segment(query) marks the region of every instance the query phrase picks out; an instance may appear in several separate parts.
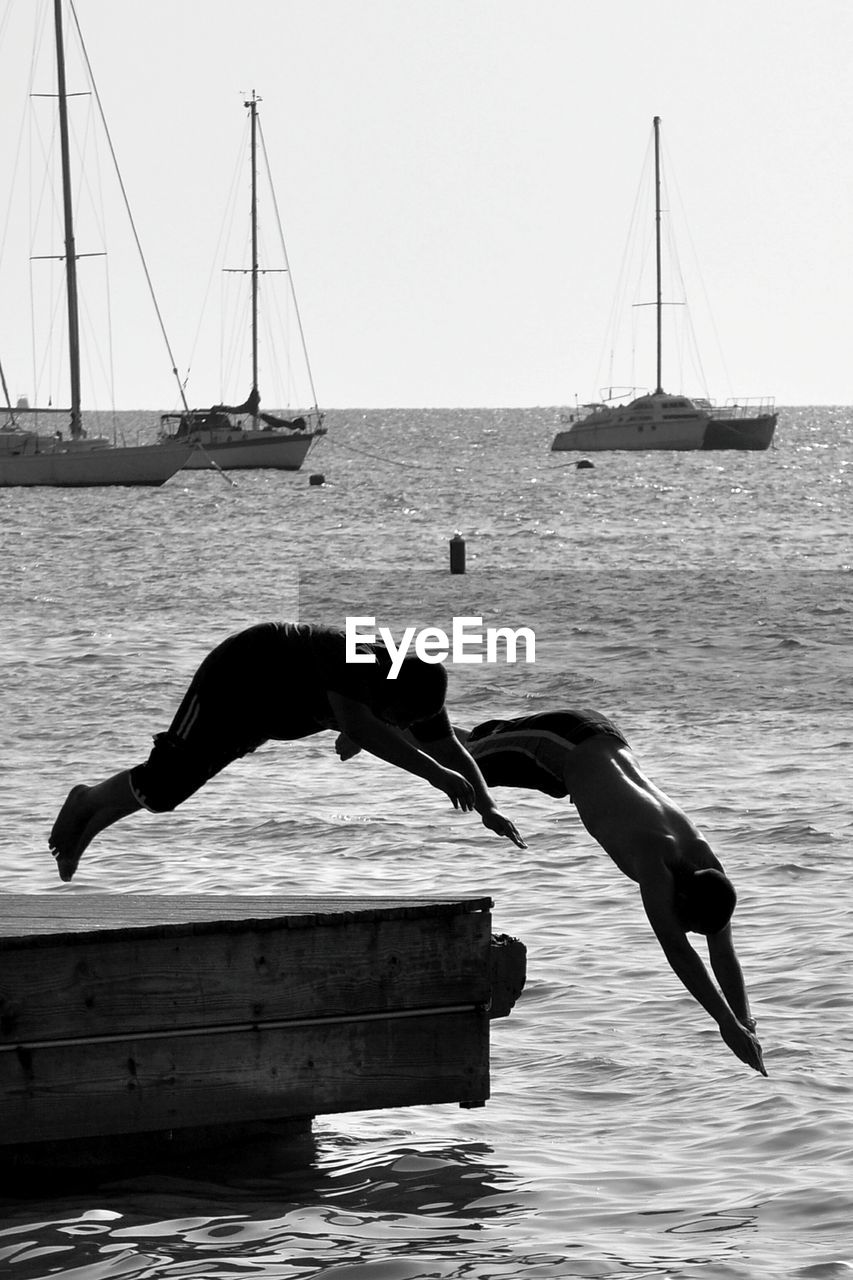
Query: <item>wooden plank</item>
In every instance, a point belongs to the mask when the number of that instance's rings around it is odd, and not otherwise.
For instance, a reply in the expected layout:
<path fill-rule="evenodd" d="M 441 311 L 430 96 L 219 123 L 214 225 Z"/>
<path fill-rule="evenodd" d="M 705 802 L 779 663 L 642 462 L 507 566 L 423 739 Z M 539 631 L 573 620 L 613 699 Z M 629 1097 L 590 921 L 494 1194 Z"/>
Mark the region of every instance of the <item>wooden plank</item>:
<path fill-rule="evenodd" d="M 157 1130 L 210 1123 L 213 1118 L 230 1123 L 366 1109 L 447 1102 L 481 1103 L 489 1096 L 488 1013 L 478 1009 L 465 1009 L 396 1017 L 350 1018 L 211 1035 L 118 1040 L 111 1043 L 60 1044 L 0 1053 L 0 1094 L 4 1099 L 2 1143 L 10 1144 Z"/>
<path fill-rule="evenodd" d="M 240 930 L 248 924 L 259 931 L 274 927 L 305 928 L 323 924 L 345 924 L 355 920 L 424 918 L 490 910 L 493 904 L 489 896 L 431 897 L 309 896 L 287 895 L 274 896 L 195 894 L 163 895 L 88 894 L 62 890 L 49 894 L 0 894 L 0 948 L 47 945 L 91 931 L 106 939 L 112 931 L 122 938 L 130 931 L 166 936 Z"/>
<path fill-rule="evenodd" d="M 480 911 L 466 914 L 384 919 L 365 918 L 307 929 L 271 928 L 241 932 L 155 935 L 133 931 L 122 939 L 113 933 L 76 935 L 57 945 L 4 951 L 0 981 L 0 1045 L 52 1039 L 273 1020 L 306 1016 L 407 1009 L 448 1004 L 486 1004 L 490 998 L 490 914 Z"/>
<path fill-rule="evenodd" d="M 453 898 L 243 897 L 207 895 L 94 895 L 59 892 L 45 895 L 0 895 L 0 1097 L 3 1101 L 0 1150 L 100 1136 L 153 1133 L 218 1124 L 242 1125 L 340 1111 L 446 1102 L 479 1105 L 488 1097 L 489 1006 L 497 1017 L 506 1012 L 523 984 L 523 946 L 491 938 L 490 897 Z"/>

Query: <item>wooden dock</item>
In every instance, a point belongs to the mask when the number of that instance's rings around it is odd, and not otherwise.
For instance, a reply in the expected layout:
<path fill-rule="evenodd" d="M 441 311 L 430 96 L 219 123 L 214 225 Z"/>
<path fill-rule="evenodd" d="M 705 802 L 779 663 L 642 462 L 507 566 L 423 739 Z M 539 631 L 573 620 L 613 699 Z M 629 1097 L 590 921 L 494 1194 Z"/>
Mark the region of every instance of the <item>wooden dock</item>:
<path fill-rule="evenodd" d="M 416 898 L 170 896 L 57 894 L 0 896 L 0 1162 L 31 1149 L 132 1135 L 168 1135 L 271 1121 L 304 1122 L 319 1114 L 430 1103 L 484 1104 L 489 1095 L 489 1018 L 507 1014 L 524 983 L 524 947 L 514 939 L 491 937 L 491 899 L 482 897 Z"/>

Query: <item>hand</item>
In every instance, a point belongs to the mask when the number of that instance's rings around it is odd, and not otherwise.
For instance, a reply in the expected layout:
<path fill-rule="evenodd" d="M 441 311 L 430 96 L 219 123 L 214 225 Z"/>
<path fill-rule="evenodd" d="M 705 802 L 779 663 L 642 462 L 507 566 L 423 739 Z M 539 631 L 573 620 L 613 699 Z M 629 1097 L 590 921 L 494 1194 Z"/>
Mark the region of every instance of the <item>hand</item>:
<path fill-rule="evenodd" d="M 526 842 L 520 836 L 513 822 L 508 819 L 496 810 L 492 809 L 481 813 L 483 825 L 497 834 L 509 838 L 518 848 L 523 849 L 527 848 Z"/>
<path fill-rule="evenodd" d="M 720 1027 L 720 1035 L 732 1052 L 742 1061 L 766 1077 L 768 1073 L 764 1066 L 761 1046 L 755 1035 L 733 1017 L 731 1021 Z"/>
<path fill-rule="evenodd" d="M 352 758 L 363 749 L 344 733 L 340 733 L 336 739 L 335 744 L 335 750 L 342 762 L 344 762 Z"/>
<path fill-rule="evenodd" d="M 454 808 L 469 812 L 474 808 L 475 794 L 474 789 L 470 782 L 457 772 L 442 767 L 435 783 L 438 789 L 442 789 L 452 802 Z"/>

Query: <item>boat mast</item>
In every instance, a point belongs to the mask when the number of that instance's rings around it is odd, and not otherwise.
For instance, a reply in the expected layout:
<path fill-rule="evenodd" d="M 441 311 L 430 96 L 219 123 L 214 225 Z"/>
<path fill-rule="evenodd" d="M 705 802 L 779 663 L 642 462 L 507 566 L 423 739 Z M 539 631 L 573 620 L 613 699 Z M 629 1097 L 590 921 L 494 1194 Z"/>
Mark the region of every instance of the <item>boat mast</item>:
<path fill-rule="evenodd" d="M 252 339 L 252 389 L 254 400 L 258 400 L 258 277 L 257 226 L 257 96 L 253 90 L 251 99 L 243 105 L 250 109 L 251 129 L 250 133 L 251 141 L 250 147 L 251 163 L 251 245 L 252 321 L 251 327 Z M 256 404 L 253 414 L 255 426 L 258 420 Z"/>
<path fill-rule="evenodd" d="M 660 117 L 654 116 L 655 173 L 655 229 L 656 251 L 656 347 L 657 351 L 656 386 L 656 394 L 662 394 L 662 297 L 661 274 L 661 214 L 660 191 Z"/>
<path fill-rule="evenodd" d="M 84 434 L 81 413 L 79 332 L 76 257 L 73 223 L 69 141 L 62 13 L 62 0 L 54 0 L 55 38 L 56 46 L 61 157 L 63 197 L 69 352 L 71 407 L 70 430 L 72 438 L 78 438 Z"/>

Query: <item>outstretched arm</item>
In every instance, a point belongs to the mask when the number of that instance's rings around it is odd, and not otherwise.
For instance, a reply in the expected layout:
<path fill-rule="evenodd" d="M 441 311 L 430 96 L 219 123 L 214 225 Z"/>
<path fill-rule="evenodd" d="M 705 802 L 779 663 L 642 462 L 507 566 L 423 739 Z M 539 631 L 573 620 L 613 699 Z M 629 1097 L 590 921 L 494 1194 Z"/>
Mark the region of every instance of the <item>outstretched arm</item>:
<path fill-rule="evenodd" d="M 740 964 L 734 949 L 730 924 L 718 933 L 708 937 L 708 949 L 711 966 L 728 1003 L 738 1020 L 752 1032 L 755 1027 L 755 1021 L 752 1017 Z"/>
<path fill-rule="evenodd" d="M 511 821 L 499 812 L 476 761 L 456 735 L 454 730 L 448 736 L 423 744 L 423 749 L 442 765 L 463 775 L 472 785 L 475 796 L 474 807 L 480 815 L 485 826 L 500 835 L 508 836 L 518 848 L 527 848 L 526 844 Z"/>
<path fill-rule="evenodd" d="M 426 781 L 449 797 L 455 807 L 469 812 L 475 805 L 475 791 L 466 777 L 445 767 L 429 755 L 420 750 L 397 729 L 379 719 L 363 704 L 331 691 L 328 696 L 340 733 L 338 741 L 341 760 L 348 759 L 362 748 L 379 758 Z"/>
<path fill-rule="evenodd" d="M 672 877 L 665 868 L 658 866 L 640 885 L 643 904 L 652 927 L 671 967 L 686 989 L 716 1022 L 723 1040 L 739 1059 L 766 1076 L 760 1044 L 749 1026 L 742 1021 L 739 1015 L 748 1009 L 744 992 L 743 1004 L 734 1010 L 716 987 L 698 954 L 691 945 L 674 912 Z"/>

